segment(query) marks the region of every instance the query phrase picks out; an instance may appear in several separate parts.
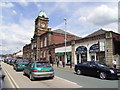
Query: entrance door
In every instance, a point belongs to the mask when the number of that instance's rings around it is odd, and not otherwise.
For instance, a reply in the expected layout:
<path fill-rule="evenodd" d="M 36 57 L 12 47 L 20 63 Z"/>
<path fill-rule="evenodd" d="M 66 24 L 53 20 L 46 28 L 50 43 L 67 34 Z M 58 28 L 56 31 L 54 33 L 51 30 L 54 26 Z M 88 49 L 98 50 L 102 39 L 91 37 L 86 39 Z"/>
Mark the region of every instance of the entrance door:
<path fill-rule="evenodd" d="M 87 54 L 85 53 L 86 54 L 81 54 L 81 62 L 86 61 L 87 61 Z"/>
<path fill-rule="evenodd" d="M 95 55 L 91 55 L 91 61 L 94 61 L 95 59 Z"/>

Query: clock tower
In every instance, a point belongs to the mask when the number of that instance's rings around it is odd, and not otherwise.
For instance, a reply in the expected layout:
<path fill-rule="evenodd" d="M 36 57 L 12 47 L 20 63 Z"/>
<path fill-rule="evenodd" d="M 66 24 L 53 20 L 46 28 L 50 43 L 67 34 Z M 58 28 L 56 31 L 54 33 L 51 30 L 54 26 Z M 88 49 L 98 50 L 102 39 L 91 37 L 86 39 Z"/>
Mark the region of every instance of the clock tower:
<path fill-rule="evenodd" d="M 45 12 L 44 11 L 40 11 L 39 15 L 38 16 L 35 20 L 35 34 L 40 35 L 48 31 L 49 31 L 48 26 L 48 21 L 49 21 Z"/>

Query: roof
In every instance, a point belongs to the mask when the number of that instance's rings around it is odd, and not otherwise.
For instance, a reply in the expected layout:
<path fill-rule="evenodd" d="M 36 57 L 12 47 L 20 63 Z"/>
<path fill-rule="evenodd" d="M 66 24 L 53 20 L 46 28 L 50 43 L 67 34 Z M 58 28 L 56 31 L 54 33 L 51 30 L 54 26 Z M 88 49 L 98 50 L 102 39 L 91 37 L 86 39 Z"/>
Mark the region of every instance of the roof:
<path fill-rule="evenodd" d="M 38 16 L 42 17 L 47 18 L 47 17 L 46 13 L 42 10 L 41 10 Z"/>
<path fill-rule="evenodd" d="M 60 29 L 56 29 L 56 30 L 51 31 L 55 33 L 65 34 L 65 32 L 65 31 Z M 66 32 L 67 35 L 74 35 L 75 37 L 75 35 L 68 32 Z"/>
<path fill-rule="evenodd" d="M 99 35 L 104 34 L 108 31 L 101 29 L 85 37 L 85 38 L 88 37 L 86 38 L 95 36 Z"/>

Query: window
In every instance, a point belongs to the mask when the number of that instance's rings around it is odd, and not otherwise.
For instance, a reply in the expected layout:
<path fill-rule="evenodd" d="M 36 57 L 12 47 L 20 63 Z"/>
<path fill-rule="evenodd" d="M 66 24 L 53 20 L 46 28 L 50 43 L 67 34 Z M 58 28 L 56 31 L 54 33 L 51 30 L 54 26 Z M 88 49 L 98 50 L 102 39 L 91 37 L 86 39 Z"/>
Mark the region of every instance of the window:
<path fill-rule="evenodd" d="M 52 66 L 48 63 L 42 62 L 43 63 L 38 62 L 37 65 L 37 67 L 50 67 Z"/>
<path fill-rule="evenodd" d="M 45 37 L 44 44 L 44 46 L 47 46 L 47 37 Z"/>
<path fill-rule="evenodd" d="M 40 57 L 42 57 L 42 53 L 44 52 L 40 51 Z"/>
<path fill-rule="evenodd" d="M 43 43 L 41 39 L 41 47 L 43 47 Z"/>
<path fill-rule="evenodd" d="M 34 43 L 34 47 L 36 47 L 36 43 Z"/>
<path fill-rule="evenodd" d="M 46 51 L 44 51 L 44 57 L 46 57 Z"/>

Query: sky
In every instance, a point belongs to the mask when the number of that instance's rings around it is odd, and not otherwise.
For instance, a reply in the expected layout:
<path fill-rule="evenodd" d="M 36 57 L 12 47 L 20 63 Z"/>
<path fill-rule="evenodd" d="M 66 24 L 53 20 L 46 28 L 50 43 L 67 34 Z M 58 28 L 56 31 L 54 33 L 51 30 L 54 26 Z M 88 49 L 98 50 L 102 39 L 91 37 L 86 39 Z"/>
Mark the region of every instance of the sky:
<path fill-rule="evenodd" d="M 49 27 L 53 29 L 51 30 L 60 29 L 64 30 L 65 28 L 65 23 L 64 18 L 68 19 L 67 20 L 66 30 L 71 33 L 81 37 L 83 37 L 96 31 L 100 29 L 103 29 L 109 31 L 113 31 L 118 33 L 118 1 L 113 0 L 108 2 L 106 1 L 107 2 L 100 0 L 91 2 L 87 0 L 83 1 L 74 1 L 73 3 L 73 0 L 67 1 L 66 2 L 61 0 L 60 3 L 58 0 L 57 2 L 54 0 L 49 2 L 44 0 L 44 1 L 41 0 L 41 2 L 39 1 L 32 0 L 28 1 L 22 0 L 18 2 L 19 1 L 12 1 L 6 0 L 6 2 L 1 0 L 0 5 L 0 50 L 0 54 L 11 54 L 18 51 L 22 49 L 24 45 L 29 44 L 32 37 L 33 37 L 35 28 L 35 24 L 34 22 L 41 10 L 45 11 L 46 14 L 49 19 Z"/>

